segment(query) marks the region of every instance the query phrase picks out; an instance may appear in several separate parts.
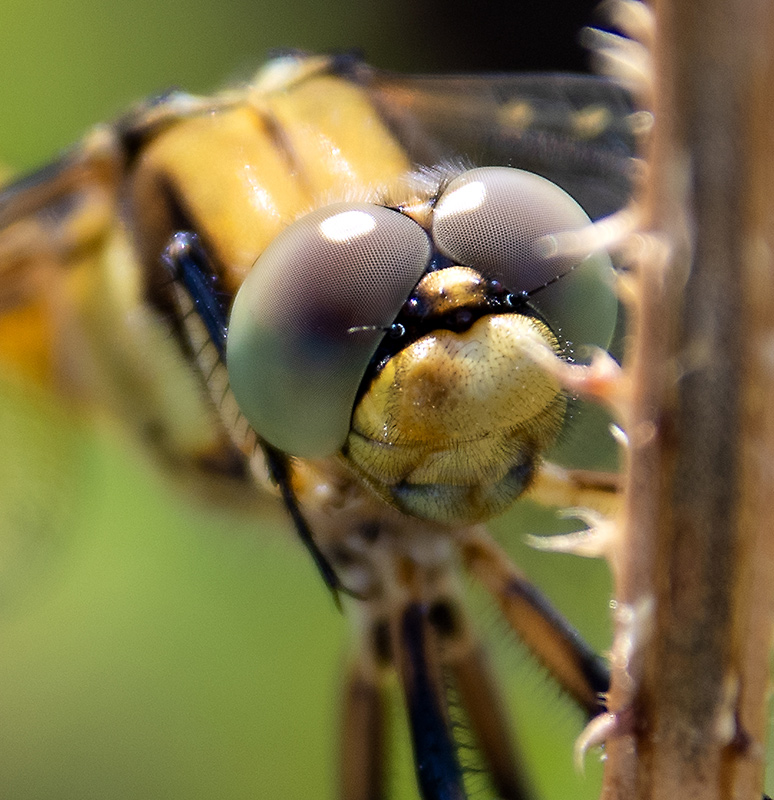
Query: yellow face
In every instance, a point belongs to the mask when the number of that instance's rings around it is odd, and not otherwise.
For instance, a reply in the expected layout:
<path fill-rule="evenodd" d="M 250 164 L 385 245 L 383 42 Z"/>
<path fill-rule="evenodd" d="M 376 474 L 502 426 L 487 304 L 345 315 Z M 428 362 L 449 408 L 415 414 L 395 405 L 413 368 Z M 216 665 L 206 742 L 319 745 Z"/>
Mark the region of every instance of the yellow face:
<path fill-rule="evenodd" d="M 542 456 L 562 427 L 567 401 L 558 382 L 540 369 L 530 355 L 537 347 L 560 348 L 555 336 L 544 322 L 518 314 L 484 316 L 463 332 L 440 329 L 420 337 L 391 358 L 375 377 L 356 406 L 345 448 L 346 456 L 385 499 L 405 513 L 444 522 L 472 522 L 484 520 L 504 510 L 527 488 Z"/>

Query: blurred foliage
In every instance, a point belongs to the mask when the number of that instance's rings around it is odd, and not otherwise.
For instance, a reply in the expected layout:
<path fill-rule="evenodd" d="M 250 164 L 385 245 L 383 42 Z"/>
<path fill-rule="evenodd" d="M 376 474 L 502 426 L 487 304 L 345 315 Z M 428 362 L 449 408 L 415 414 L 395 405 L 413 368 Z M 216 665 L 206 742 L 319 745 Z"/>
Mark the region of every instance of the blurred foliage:
<path fill-rule="evenodd" d="M 123 0 L 108 5 L 94 0 L 48 0 L 32 5 L 22 0 L 3 0 L 0 12 L 0 161 L 21 169 L 49 159 L 58 150 L 78 138 L 89 125 L 109 119 L 139 99 L 176 86 L 192 92 L 211 92 L 228 82 L 249 77 L 274 49 L 292 47 L 314 52 L 360 50 L 375 66 L 402 71 L 532 70 L 580 70 L 586 58 L 576 41 L 578 30 L 592 19 L 593 0 L 554 0 L 550 3 L 489 3 L 475 9 L 464 3 L 435 0 L 397 4 L 388 0 L 298 0 L 291 4 L 278 0 L 228 0 L 218 3 L 207 0 Z"/>
<path fill-rule="evenodd" d="M 114 800 L 276 797 L 286 800 L 334 796 L 337 741 L 337 677 L 345 656 L 346 627 L 310 563 L 280 517 L 264 522 L 216 515 L 169 491 L 162 477 L 115 431 L 74 420 L 53 402 L 8 383 L 1 401 L 0 546 L 0 796 L 21 800 Z M 46 0 L 39 5 L 4 0 L 0 15 L 0 161 L 19 169 L 44 161 L 94 123 L 109 118 L 136 99 L 174 85 L 201 93 L 251 73 L 272 48 L 290 46 L 313 50 L 362 48 L 380 66 L 413 70 L 480 66 L 471 20 L 460 16 L 451 31 L 439 4 L 395 4 L 380 0 L 340 2 L 186 2 Z M 473 600 L 485 637 L 491 640 L 525 747 L 547 798 L 595 798 L 600 774 L 592 756 L 587 777 L 576 776 L 571 765 L 572 742 L 583 721 L 520 651 L 484 597 L 474 591 Z M 516 557 L 599 649 L 607 646 L 607 580 L 604 565 L 531 552 L 520 544 L 522 532 L 559 529 L 553 513 L 524 509 L 495 526 Z M 415 797 L 405 738 L 398 737 L 399 766 L 392 771 L 397 798 Z M 513 67 L 521 66 L 519 40 L 535 40 L 526 19 L 522 29 L 490 24 L 513 51 Z"/>

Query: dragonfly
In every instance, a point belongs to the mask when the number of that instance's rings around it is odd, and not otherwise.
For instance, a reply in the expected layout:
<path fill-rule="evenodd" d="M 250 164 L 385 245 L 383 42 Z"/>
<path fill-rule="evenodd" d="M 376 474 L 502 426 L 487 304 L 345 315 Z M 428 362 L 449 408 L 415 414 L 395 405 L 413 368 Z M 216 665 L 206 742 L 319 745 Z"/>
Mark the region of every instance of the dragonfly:
<path fill-rule="evenodd" d="M 108 125 L 100 126 L 56 162 L 8 185 L 0 195 L 0 353 L 7 367 L 88 407 L 108 408 L 186 488 L 224 504 L 245 497 L 282 508 L 336 603 L 352 618 L 357 637 L 343 680 L 340 796 L 348 800 L 382 797 L 387 791 L 388 686 L 397 683 L 408 727 L 419 795 L 425 800 L 467 797 L 469 777 L 457 732 L 462 720 L 497 797 L 534 797 L 511 740 L 510 725 L 459 584 L 464 568 L 492 595 L 513 631 L 589 718 L 603 710 L 608 668 L 508 557 L 482 525 L 525 495 L 549 491 L 556 474 L 543 464 L 581 413 L 575 400 L 544 367 L 545 359 L 573 364 L 587 345 L 607 347 L 617 317 L 611 264 L 604 254 L 566 256 L 554 243 L 623 207 L 631 190 L 635 129 L 631 98 L 605 78 L 548 75 L 413 77 L 375 71 L 353 57 L 289 53 L 270 62 L 249 84 L 206 98 L 175 91 L 146 101 Z M 559 478 L 579 498 L 600 485 L 579 471 Z"/>

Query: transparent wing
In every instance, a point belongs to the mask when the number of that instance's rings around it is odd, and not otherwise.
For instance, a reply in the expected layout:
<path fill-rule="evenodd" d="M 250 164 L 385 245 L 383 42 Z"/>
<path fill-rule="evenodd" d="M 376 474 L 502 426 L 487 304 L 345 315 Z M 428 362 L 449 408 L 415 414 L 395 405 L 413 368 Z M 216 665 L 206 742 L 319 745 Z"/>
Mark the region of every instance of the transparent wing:
<path fill-rule="evenodd" d="M 402 76 L 370 71 L 364 78 L 373 99 L 417 164 L 433 164 L 444 161 L 460 161 L 480 166 L 497 165 L 514 166 L 541 174 L 564 188 L 579 201 L 594 219 L 619 209 L 631 194 L 636 118 L 630 94 L 609 79 L 590 76 L 546 74 L 448 76 Z"/>

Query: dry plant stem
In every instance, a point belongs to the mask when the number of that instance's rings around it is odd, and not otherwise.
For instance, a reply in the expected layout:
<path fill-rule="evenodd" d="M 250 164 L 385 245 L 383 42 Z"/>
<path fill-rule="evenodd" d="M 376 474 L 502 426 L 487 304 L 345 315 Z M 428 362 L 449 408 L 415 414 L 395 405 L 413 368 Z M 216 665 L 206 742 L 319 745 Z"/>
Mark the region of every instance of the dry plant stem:
<path fill-rule="evenodd" d="M 651 173 L 644 199 L 651 247 L 640 265 L 635 335 L 625 364 L 633 389 L 627 429 L 631 445 L 624 527 L 615 579 L 618 607 L 610 706 L 631 729 L 607 743 L 608 760 L 603 791 L 604 800 L 761 800 L 766 698 L 774 585 L 774 146 L 774 12 L 765 0 L 657 0 L 654 107 L 656 125 L 648 157 Z"/>

